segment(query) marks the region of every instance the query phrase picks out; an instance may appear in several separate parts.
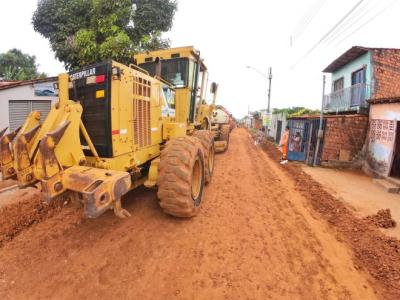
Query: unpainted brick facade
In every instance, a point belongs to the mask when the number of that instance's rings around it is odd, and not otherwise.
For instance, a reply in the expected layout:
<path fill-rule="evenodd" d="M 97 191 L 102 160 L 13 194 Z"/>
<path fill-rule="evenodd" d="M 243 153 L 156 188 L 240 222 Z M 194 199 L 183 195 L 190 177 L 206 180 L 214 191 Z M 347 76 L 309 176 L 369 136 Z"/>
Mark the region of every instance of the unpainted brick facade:
<path fill-rule="evenodd" d="M 400 95 L 400 49 L 371 49 L 373 71 L 372 78 L 373 78 L 372 87 L 371 92 L 372 90 L 372 99 L 399 97 Z"/>
<path fill-rule="evenodd" d="M 360 115 L 345 115 L 341 116 L 326 117 L 326 124 L 322 157 L 322 161 L 335 160 L 339 159 L 340 150 L 346 150 L 350 151 L 350 159 L 353 159 L 362 149 L 365 143 L 368 125 L 368 116 Z"/>

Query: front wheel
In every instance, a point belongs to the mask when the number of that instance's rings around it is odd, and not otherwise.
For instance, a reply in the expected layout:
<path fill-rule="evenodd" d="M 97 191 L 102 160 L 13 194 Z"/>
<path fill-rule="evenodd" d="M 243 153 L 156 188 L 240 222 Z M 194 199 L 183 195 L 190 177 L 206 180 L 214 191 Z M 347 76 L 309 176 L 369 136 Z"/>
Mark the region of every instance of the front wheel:
<path fill-rule="evenodd" d="M 203 150 L 200 141 L 194 137 L 187 136 L 173 139 L 167 143 L 165 148 L 161 153 L 157 180 L 158 190 L 157 195 L 160 201 L 160 205 L 165 213 L 178 217 L 191 217 L 197 214 L 204 196 L 205 174 L 205 167 Z"/>

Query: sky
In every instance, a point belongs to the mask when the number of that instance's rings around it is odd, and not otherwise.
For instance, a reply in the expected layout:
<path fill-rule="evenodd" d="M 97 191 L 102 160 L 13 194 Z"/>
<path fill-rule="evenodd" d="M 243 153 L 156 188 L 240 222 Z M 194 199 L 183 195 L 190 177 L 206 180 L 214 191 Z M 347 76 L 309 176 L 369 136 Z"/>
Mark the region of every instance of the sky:
<path fill-rule="evenodd" d="M 354 45 L 376 47 L 387 47 L 400 48 L 400 40 L 395 34 L 400 25 L 400 0 L 249 0 L 245 1 L 233 0 L 178 0 L 178 9 L 175 16 L 173 28 L 163 36 L 170 39 L 173 47 L 192 45 L 199 50 L 208 68 L 210 79 L 219 84 L 217 103 L 225 106 L 237 117 L 242 117 L 247 114 L 248 108 L 252 111 L 267 108 L 268 81 L 260 72 L 266 75 L 270 66 L 272 69 L 271 108 L 298 106 L 313 108 L 320 108 L 322 89 L 322 70 L 332 61 Z M 37 0 L 2 1 L 0 13 L 0 26 L 1 30 L 0 53 L 13 48 L 19 48 L 25 53 L 36 56 L 40 71 L 53 76 L 64 71 L 63 64 L 56 60 L 47 40 L 33 30 L 31 22 L 31 17 L 37 5 Z M 327 33 L 358 3 L 356 10 L 351 14 L 328 36 Z M 329 93 L 331 83 L 328 75 L 326 89 Z M 318 43 L 326 35 L 327 38 Z M 253 69 L 245 68 L 250 65 Z"/>

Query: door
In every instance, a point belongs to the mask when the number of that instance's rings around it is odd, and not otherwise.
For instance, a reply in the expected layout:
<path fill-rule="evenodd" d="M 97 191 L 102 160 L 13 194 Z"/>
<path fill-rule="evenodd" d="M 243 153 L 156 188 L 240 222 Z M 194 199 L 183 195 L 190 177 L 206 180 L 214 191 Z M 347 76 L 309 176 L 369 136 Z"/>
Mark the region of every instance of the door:
<path fill-rule="evenodd" d="M 391 169 L 390 176 L 395 177 L 400 177 L 400 122 L 396 122 L 396 136 L 395 140 L 394 147 L 393 159 Z"/>
<path fill-rule="evenodd" d="M 41 120 L 43 121 L 47 116 L 51 108 L 51 100 L 9 100 L 9 127 L 10 131 L 12 131 L 23 125 L 27 117 L 31 111 L 39 111 L 41 114 Z"/>
<path fill-rule="evenodd" d="M 309 122 L 306 120 L 289 120 L 289 125 L 290 129 L 289 136 L 289 144 L 288 159 L 296 161 L 306 161 L 307 147 L 308 134 Z"/>
<path fill-rule="evenodd" d="M 275 141 L 278 145 L 279 143 L 281 138 L 282 132 L 282 122 L 283 121 L 279 120 L 277 122 L 277 127 Z"/>
<path fill-rule="evenodd" d="M 352 73 L 351 84 L 352 84 L 351 91 L 351 101 L 350 105 L 353 106 L 358 106 L 362 104 L 364 102 L 365 98 L 365 94 L 366 72 L 366 68 L 362 68 L 362 69 L 356 71 Z"/>

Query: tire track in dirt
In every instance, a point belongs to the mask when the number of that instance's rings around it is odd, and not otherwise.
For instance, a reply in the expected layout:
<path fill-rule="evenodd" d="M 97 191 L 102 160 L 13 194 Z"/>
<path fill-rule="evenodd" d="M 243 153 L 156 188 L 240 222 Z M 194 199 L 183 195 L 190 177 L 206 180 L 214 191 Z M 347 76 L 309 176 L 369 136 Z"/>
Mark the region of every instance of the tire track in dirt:
<path fill-rule="evenodd" d="M 281 168 L 289 177 L 293 179 L 295 189 L 307 199 L 306 203 L 315 219 L 316 218 L 325 219 L 336 236 L 336 240 L 345 242 L 352 251 L 355 269 L 365 269 L 372 276 L 375 289 L 386 299 L 399 299 L 400 295 L 400 241 L 394 238 L 387 236 L 381 232 L 367 220 L 358 218 L 346 206 L 343 202 L 330 194 L 317 182 L 302 170 L 300 165 L 296 163 L 288 164 L 282 167 L 277 164 L 277 160 L 280 155 L 275 147 L 270 143 L 266 143 L 263 147 L 268 156 L 276 160 L 273 164 L 275 168 Z"/>
<path fill-rule="evenodd" d="M 125 207 L 132 213 L 132 217 L 125 220 L 116 219 L 111 212 L 95 220 L 80 219 L 74 211 L 67 210 L 31 227 L 0 249 L 0 299 L 46 298 L 69 299 L 83 298 L 188 299 L 274 299 L 278 298 L 317 299 L 372 299 L 376 297 L 368 275 L 354 268 L 351 253 L 343 243 L 338 242 L 326 223 L 313 216 L 304 205 L 306 201 L 282 172 L 259 148 L 254 146 L 245 130 L 237 129 L 232 132 L 229 149 L 226 153 L 216 156 L 216 166 L 213 181 L 207 186 L 205 198 L 199 215 L 193 219 L 184 220 L 166 216 L 158 206 L 154 191 L 140 189 L 127 195 L 124 200 Z"/>

